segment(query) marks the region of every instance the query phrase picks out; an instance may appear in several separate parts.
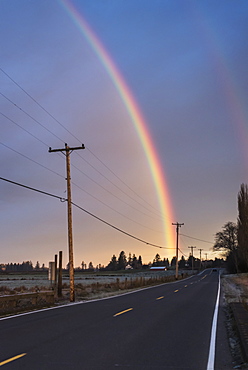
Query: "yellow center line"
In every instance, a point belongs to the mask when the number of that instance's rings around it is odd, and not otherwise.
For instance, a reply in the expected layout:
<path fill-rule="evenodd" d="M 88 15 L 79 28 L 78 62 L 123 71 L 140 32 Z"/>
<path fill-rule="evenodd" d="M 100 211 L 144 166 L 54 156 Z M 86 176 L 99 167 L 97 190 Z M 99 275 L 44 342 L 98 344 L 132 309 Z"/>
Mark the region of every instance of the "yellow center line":
<path fill-rule="evenodd" d="M 156 300 L 159 300 L 164 298 L 164 296 L 163 296 L 156 298 Z"/>
<path fill-rule="evenodd" d="M 17 359 L 22 357 L 26 355 L 26 353 L 24 353 L 19 355 L 18 355 L 8 359 L 2 362 L 0 362 L 0 366 L 2 366 Z"/>
<path fill-rule="evenodd" d="M 180 290 L 176 290 L 173 292 L 178 292 Z"/>
<path fill-rule="evenodd" d="M 128 308 L 130 309 L 127 309 L 118 313 L 117 313 L 114 315 L 112 316 L 115 317 L 122 314 L 127 312 L 133 310 L 133 308 Z"/>

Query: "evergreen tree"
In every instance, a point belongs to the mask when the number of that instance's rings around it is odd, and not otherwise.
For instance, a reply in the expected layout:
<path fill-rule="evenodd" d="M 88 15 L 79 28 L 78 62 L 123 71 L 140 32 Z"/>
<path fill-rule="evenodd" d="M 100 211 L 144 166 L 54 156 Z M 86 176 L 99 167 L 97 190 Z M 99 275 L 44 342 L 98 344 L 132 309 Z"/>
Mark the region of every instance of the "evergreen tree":
<path fill-rule="evenodd" d="M 93 263 L 91 262 L 89 262 L 88 269 L 88 270 L 93 271 L 94 271 Z"/>
<path fill-rule="evenodd" d="M 181 260 L 179 262 L 179 268 L 181 269 L 185 268 L 186 261 L 184 256 L 182 254 Z"/>
<path fill-rule="evenodd" d="M 153 261 L 153 266 L 160 266 L 161 264 L 161 258 L 159 254 L 157 253 Z"/>
<path fill-rule="evenodd" d="M 133 264 L 131 264 L 134 269 L 137 269 L 137 265 L 138 261 L 136 256 L 134 255 L 136 254 L 133 254 L 132 263 Z"/>
<path fill-rule="evenodd" d="M 111 260 L 106 268 L 108 270 L 112 271 L 116 271 L 118 267 L 117 259 L 115 255 L 113 255 L 111 259 Z"/>
<path fill-rule="evenodd" d="M 171 261 L 171 266 L 175 266 L 176 264 L 176 256 L 174 256 Z"/>
<path fill-rule="evenodd" d="M 127 264 L 126 255 L 125 257 L 125 252 L 123 251 L 121 251 L 118 259 L 118 269 L 120 270 L 124 270 Z"/>

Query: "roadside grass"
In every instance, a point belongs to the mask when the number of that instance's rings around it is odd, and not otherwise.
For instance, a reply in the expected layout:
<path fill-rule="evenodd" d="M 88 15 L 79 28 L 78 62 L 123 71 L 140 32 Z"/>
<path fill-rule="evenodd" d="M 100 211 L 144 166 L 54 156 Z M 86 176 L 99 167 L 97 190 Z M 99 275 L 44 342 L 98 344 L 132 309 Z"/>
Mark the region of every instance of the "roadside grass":
<path fill-rule="evenodd" d="M 77 300 L 87 300 L 106 297 L 118 294 L 143 287 L 155 285 L 175 281 L 175 271 L 171 270 L 171 271 L 156 272 L 144 271 L 133 271 L 97 272 L 88 274 L 84 273 L 75 272 L 75 295 Z M 19 274 L 10 274 L 0 274 L 0 295 L 8 295 L 12 294 L 53 290 L 54 288 L 47 279 L 47 273 L 39 274 L 25 273 Z M 67 300 L 69 296 L 69 277 L 67 272 L 63 274 L 62 297 L 56 300 L 59 302 L 62 300 Z M 179 279 L 186 278 L 192 272 L 186 271 L 180 271 L 179 275 Z"/>
<path fill-rule="evenodd" d="M 228 303 L 237 302 L 241 302 L 248 311 L 248 273 L 240 273 L 242 274 L 237 274 L 223 275 L 221 280 L 222 282 L 222 286 L 226 302 Z"/>

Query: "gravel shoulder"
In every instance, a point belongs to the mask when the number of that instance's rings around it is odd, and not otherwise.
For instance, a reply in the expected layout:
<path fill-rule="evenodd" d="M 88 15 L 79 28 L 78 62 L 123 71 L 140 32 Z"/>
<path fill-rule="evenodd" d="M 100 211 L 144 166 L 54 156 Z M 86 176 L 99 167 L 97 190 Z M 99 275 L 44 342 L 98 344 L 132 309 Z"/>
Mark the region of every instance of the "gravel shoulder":
<path fill-rule="evenodd" d="M 243 320 L 247 321 L 248 326 L 248 317 L 247 313 L 248 305 L 248 274 L 247 273 L 243 274 L 223 275 L 221 277 L 221 286 L 222 296 L 220 310 L 220 319 L 223 313 L 225 317 L 225 325 L 227 333 L 229 345 L 232 357 L 232 369 L 248 369 L 247 356 L 248 354 L 244 348 L 244 343 L 240 331 L 243 324 Z M 239 318 L 235 311 L 235 306 L 243 310 L 243 314 L 242 318 Z M 248 337 L 248 331 L 247 334 Z"/>

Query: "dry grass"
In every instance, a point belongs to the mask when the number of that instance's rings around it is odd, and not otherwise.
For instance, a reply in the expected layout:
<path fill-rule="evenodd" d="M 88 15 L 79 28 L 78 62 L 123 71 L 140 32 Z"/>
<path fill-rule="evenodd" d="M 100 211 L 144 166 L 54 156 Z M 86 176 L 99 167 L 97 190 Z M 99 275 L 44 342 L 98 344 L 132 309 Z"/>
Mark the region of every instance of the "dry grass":
<path fill-rule="evenodd" d="M 105 297 L 115 295 L 139 288 L 171 282 L 175 280 L 174 272 L 169 271 L 165 273 L 163 272 L 155 273 L 119 274 L 120 275 L 109 274 L 102 276 L 90 276 L 84 275 L 75 279 L 75 295 L 77 300 L 87 300 Z M 20 276 L 2 277 L 0 283 L 0 295 L 4 295 L 20 293 L 34 292 L 52 289 L 51 285 L 46 285 L 47 277 L 38 280 L 31 276 L 20 275 Z M 62 286 L 62 291 L 63 297 L 58 300 L 61 301 L 69 299 L 69 279 L 66 277 Z M 179 275 L 179 279 L 186 278 L 189 274 L 185 272 Z"/>
<path fill-rule="evenodd" d="M 90 299 L 101 298 L 105 297 L 120 294 L 132 290 L 139 288 L 175 281 L 175 277 L 171 275 L 172 276 L 161 276 L 157 275 L 146 279 L 142 276 L 138 277 L 134 277 L 130 279 L 126 278 L 123 280 L 116 278 L 115 282 L 107 283 L 100 283 L 98 282 L 86 285 L 81 283 L 75 284 L 75 294 L 78 299 Z M 67 296 L 68 294 L 69 286 L 64 285 L 64 289 L 67 288 Z M 184 279 L 189 275 L 184 274 Z M 182 279 L 182 276 L 179 277 Z"/>
<path fill-rule="evenodd" d="M 224 294 L 225 300 L 226 298 L 227 303 L 236 302 L 241 302 L 248 310 L 248 273 L 244 273 L 240 274 L 226 275 L 222 276 L 222 287 Z"/>

